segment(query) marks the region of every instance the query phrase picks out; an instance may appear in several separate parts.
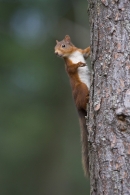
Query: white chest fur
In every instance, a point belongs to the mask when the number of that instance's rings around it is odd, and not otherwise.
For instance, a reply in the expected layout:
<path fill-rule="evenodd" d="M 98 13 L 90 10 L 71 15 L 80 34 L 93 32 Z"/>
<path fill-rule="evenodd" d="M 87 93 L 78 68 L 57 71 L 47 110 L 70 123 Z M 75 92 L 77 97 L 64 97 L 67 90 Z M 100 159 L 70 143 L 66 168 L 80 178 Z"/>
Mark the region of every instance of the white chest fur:
<path fill-rule="evenodd" d="M 78 74 L 81 81 L 82 82 L 86 84 L 89 90 L 90 88 L 90 72 L 87 66 L 83 66 L 85 67 L 79 67 L 78 70 Z M 82 53 L 78 51 L 76 51 L 72 53 L 69 57 L 70 60 L 75 64 L 79 62 L 81 62 L 86 63 L 86 62 Z"/>

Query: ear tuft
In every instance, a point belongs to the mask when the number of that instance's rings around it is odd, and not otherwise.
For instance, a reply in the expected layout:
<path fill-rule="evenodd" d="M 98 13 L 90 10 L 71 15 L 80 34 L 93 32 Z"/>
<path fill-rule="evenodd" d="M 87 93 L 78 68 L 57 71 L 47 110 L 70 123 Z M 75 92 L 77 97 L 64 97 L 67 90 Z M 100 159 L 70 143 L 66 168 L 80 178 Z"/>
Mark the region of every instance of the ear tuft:
<path fill-rule="evenodd" d="M 70 42 L 71 42 L 70 36 L 68 35 L 66 35 L 64 39 L 65 41 Z"/>
<path fill-rule="evenodd" d="M 56 40 L 56 44 L 57 43 L 60 41 Z"/>

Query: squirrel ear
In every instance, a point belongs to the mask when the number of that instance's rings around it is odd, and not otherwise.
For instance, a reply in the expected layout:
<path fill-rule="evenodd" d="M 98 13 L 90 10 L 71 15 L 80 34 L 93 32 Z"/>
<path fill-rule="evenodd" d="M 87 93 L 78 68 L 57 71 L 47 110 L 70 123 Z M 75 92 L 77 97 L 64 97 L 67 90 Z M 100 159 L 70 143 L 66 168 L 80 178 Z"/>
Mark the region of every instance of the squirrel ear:
<path fill-rule="evenodd" d="M 65 41 L 70 42 L 71 42 L 70 36 L 68 35 L 66 35 L 64 39 Z"/>
<path fill-rule="evenodd" d="M 57 43 L 60 41 L 56 40 L 56 44 Z"/>

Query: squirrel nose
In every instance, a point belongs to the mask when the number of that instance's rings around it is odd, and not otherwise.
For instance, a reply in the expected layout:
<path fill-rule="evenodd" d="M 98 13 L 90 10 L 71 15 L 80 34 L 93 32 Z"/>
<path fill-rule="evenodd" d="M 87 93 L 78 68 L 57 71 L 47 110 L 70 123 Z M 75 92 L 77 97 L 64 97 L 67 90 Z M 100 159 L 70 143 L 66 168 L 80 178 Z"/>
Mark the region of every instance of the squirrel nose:
<path fill-rule="evenodd" d="M 58 55 L 58 52 L 55 51 L 54 53 L 57 55 Z"/>

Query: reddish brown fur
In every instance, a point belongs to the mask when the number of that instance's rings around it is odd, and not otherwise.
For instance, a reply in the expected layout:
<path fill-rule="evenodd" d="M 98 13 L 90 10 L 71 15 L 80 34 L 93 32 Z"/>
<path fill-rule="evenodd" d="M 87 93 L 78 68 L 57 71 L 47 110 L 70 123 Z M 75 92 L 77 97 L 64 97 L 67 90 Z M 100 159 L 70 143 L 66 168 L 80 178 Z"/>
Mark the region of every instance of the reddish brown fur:
<path fill-rule="evenodd" d="M 77 72 L 78 67 L 80 67 L 84 65 L 82 62 L 80 62 L 76 64 L 72 64 L 72 63 L 68 58 L 64 58 L 66 65 L 66 70 L 70 79 L 71 86 L 72 88 L 72 92 L 75 102 L 77 109 L 81 109 L 86 110 L 86 105 L 88 101 L 88 97 L 89 93 L 88 89 L 86 85 L 80 81 L 78 74 L 78 70 Z"/>
<path fill-rule="evenodd" d="M 87 59 L 90 54 L 91 49 L 89 48 L 91 47 L 87 47 L 87 48 L 83 50 L 84 59 L 85 57 Z"/>
<path fill-rule="evenodd" d="M 85 174 L 86 175 L 90 174 L 89 173 L 89 166 L 88 149 L 88 136 L 86 122 L 85 116 L 87 115 L 86 108 L 87 104 L 89 100 L 89 92 L 88 88 L 85 84 L 81 82 L 78 75 L 78 70 L 77 72 L 78 67 L 82 66 L 83 64 L 80 62 L 76 64 L 72 64 L 72 63 L 68 58 L 64 58 L 66 66 L 66 70 L 68 74 L 70 81 L 72 89 L 72 92 L 75 103 L 79 116 L 79 120 L 81 128 L 81 132 L 82 150 L 82 162 Z"/>
<path fill-rule="evenodd" d="M 86 121 L 85 116 L 87 115 L 86 108 L 89 98 L 89 91 L 87 85 L 82 82 L 81 81 L 78 74 L 78 67 L 81 67 L 86 65 L 85 63 L 79 62 L 75 64 L 74 65 L 70 59 L 69 60 L 69 55 L 73 52 L 78 50 L 79 51 L 83 54 L 84 58 L 86 58 L 89 56 L 90 52 L 90 47 L 87 48 L 83 50 L 75 47 L 72 43 L 69 36 L 67 34 L 64 39 L 60 42 L 56 41 L 57 43 L 55 47 L 55 52 L 58 56 L 63 57 L 64 61 L 65 59 L 66 70 L 68 74 L 70 81 L 71 86 L 72 88 L 72 92 L 75 103 L 79 116 L 79 120 L 81 128 L 81 132 L 82 148 L 82 160 L 85 174 L 86 176 L 89 172 L 88 170 L 89 165 L 88 154 L 88 137 L 87 132 Z M 65 48 L 61 46 L 65 44 Z"/>
<path fill-rule="evenodd" d="M 90 47 L 87 47 L 87 48 L 83 50 L 74 46 L 74 45 L 71 41 L 70 37 L 67 35 L 66 35 L 64 39 L 61 41 L 60 42 L 56 40 L 56 44 L 57 43 L 55 47 L 55 53 L 61 57 L 68 57 L 72 52 L 77 51 L 81 52 L 83 54 L 84 58 L 88 58 L 88 57 L 90 54 Z M 63 48 L 62 45 L 65 45 L 66 47 L 67 48 Z"/>

